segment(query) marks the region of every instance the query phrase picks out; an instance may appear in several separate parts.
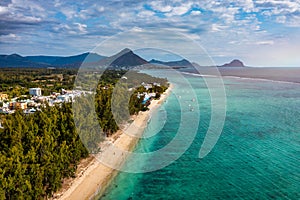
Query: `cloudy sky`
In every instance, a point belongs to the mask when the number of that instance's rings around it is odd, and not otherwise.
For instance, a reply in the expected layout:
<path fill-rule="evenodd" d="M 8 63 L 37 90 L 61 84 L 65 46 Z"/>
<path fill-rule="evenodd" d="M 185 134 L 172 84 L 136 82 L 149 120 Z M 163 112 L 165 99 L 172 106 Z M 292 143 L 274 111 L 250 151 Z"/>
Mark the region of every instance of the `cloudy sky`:
<path fill-rule="evenodd" d="M 202 46 L 217 64 L 230 61 L 235 58 L 243 60 L 249 66 L 300 66 L 300 0 L 237 0 L 233 1 L 223 0 L 171 0 L 161 1 L 98 0 L 79 1 L 71 0 L 55 0 L 51 1 L 37 0 L 0 0 L 0 54 L 18 53 L 24 55 L 42 54 L 47 55 L 71 55 L 89 51 L 95 48 L 102 41 L 106 40 L 115 35 L 130 30 L 141 30 L 150 28 L 160 30 L 167 29 L 184 35 Z M 184 41 L 176 40 L 175 36 L 165 40 L 184 48 Z M 186 50 L 187 53 L 193 54 L 192 50 Z M 143 38 L 147 41 L 147 35 Z"/>

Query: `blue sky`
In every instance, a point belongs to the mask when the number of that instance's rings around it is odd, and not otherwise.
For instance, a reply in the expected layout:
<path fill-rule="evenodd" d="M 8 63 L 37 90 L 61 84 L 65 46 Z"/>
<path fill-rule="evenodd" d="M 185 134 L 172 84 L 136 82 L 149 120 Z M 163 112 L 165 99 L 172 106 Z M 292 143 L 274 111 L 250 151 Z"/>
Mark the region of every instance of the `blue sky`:
<path fill-rule="evenodd" d="M 210 57 L 218 64 L 224 63 L 236 58 L 243 60 L 249 66 L 300 66 L 300 59 L 299 55 L 300 49 L 300 0 L 237 0 L 233 1 L 223 0 L 209 0 L 205 1 L 195 0 L 139 1 L 117 0 L 91 0 L 87 1 L 59 0 L 48 1 L 36 0 L 0 0 L 0 54 L 18 53 L 22 55 L 33 55 L 37 54 L 52 55 L 71 55 L 89 51 L 95 48 L 102 41 L 106 40 L 115 35 L 133 29 L 144 30 L 149 28 L 154 29 L 167 29 L 182 34 L 200 44 L 207 52 Z M 184 48 L 184 41 L 176 40 L 176 37 L 170 37 L 167 42 Z M 195 54 L 194 50 L 186 50 L 186 53 Z M 144 40 L 149 39 L 144 34 Z M 140 48 L 144 48 L 141 43 Z"/>

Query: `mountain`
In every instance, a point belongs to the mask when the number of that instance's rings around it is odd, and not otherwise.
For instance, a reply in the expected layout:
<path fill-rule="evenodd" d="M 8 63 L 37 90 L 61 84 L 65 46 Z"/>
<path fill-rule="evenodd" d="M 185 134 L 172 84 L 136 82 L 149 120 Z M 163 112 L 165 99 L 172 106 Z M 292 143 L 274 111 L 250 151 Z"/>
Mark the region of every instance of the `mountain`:
<path fill-rule="evenodd" d="M 95 53 L 84 53 L 79 55 L 62 57 L 60 56 L 42 56 L 44 55 L 36 56 L 27 56 L 23 57 L 23 56 L 17 54 L 5 55 L 0 55 L 0 67 L 33 67 L 39 68 L 56 67 L 80 67 L 80 66 L 84 60 L 86 64 L 87 63 L 92 63 L 97 62 L 104 58 L 104 56 L 99 55 Z"/>
<path fill-rule="evenodd" d="M 44 68 L 51 66 L 48 64 L 44 63 L 34 62 L 29 60 L 25 57 L 23 57 L 17 54 L 12 54 L 10 55 L 0 55 L 0 67 L 46 67 Z"/>
<path fill-rule="evenodd" d="M 50 65 L 60 67 L 58 66 L 71 67 L 81 67 L 79 66 L 83 63 L 82 62 L 88 63 L 93 62 L 91 63 L 97 62 L 105 57 L 95 53 L 91 53 L 87 52 L 88 53 L 85 53 L 77 55 L 64 57 L 58 56 L 30 56 L 24 57 L 34 62 L 45 63 Z"/>
<path fill-rule="evenodd" d="M 66 57 L 62 57 L 56 60 L 51 64 L 56 65 L 66 65 L 75 64 L 77 63 L 81 65 L 82 62 L 96 62 L 104 58 L 104 56 L 101 56 L 95 53 L 83 53 L 83 54 L 72 56 Z"/>
<path fill-rule="evenodd" d="M 236 59 L 234 60 L 229 63 L 219 66 L 220 67 L 245 67 L 245 66 L 242 61 Z"/>
<path fill-rule="evenodd" d="M 166 62 L 153 59 L 149 61 L 149 63 L 154 64 L 164 65 L 172 67 L 193 67 L 193 64 L 188 61 L 189 60 L 184 59 L 177 61 L 170 61 Z"/>
<path fill-rule="evenodd" d="M 146 64 L 148 64 L 148 62 L 139 56 L 134 53 L 133 52 L 133 51 L 127 48 L 125 49 L 122 50 L 122 51 L 115 55 L 109 58 L 111 62 L 110 62 L 109 66 L 116 68 L 125 67 L 131 67 L 138 66 Z"/>
<path fill-rule="evenodd" d="M 0 55 L 0 67 L 19 67 L 24 68 L 28 67 L 45 68 L 49 67 L 66 68 L 77 68 L 81 66 L 84 61 L 84 66 L 91 67 L 99 66 L 108 67 L 116 69 L 121 68 L 130 68 L 143 65 L 150 64 L 156 64 L 170 66 L 174 68 L 178 68 L 194 67 L 189 61 L 185 59 L 174 61 L 165 62 L 153 59 L 149 62 L 139 56 L 130 49 L 126 48 L 121 51 L 113 56 L 107 57 L 94 53 L 85 53 L 77 55 L 64 57 L 60 56 L 45 56 L 41 55 L 37 56 L 22 56 L 17 54 L 7 55 Z"/>
<path fill-rule="evenodd" d="M 63 58 L 59 56 L 45 56 L 42 55 L 38 56 L 29 56 L 23 57 L 32 62 L 42 63 L 50 65 L 56 61 L 58 59 Z"/>

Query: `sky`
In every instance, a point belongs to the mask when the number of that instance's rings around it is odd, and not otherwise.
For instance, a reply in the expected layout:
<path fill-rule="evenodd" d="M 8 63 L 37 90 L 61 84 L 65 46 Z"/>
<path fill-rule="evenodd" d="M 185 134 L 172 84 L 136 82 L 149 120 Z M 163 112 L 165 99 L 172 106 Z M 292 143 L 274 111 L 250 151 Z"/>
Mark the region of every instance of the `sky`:
<path fill-rule="evenodd" d="M 104 41 L 110 40 L 129 31 L 139 34 L 148 30 L 166 30 L 170 33 L 177 33 L 170 37 L 163 32 L 154 33 L 164 45 L 159 46 L 171 51 L 173 46 L 180 47 L 194 60 L 201 63 L 201 59 L 197 59 L 197 50 L 189 48 L 185 39 L 181 40 L 175 36 L 186 37 L 199 45 L 216 64 L 222 64 L 233 59 L 239 59 L 249 66 L 287 66 L 300 67 L 300 6 L 300 0 L 237 0 L 233 1 L 225 0 L 175 0 L 157 1 L 149 0 L 145 1 L 113 0 L 90 0 L 86 1 L 62 0 L 45 1 L 41 0 L 0 0 L 0 54 L 6 54 L 17 53 L 23 55 L 73 55 L 91 51 Z M 119 37 L 120 48 L 126 45 L 126 37 Z M 151 41 L 152 34 L 143 34 L 141 38 L 146 41 Z M 119 43 L 114 42 L 111 46 L 115 50 Z M 143 48 L 144 43 L 140 43 L 138 48 Z M 107 44 L 104 48 L 111 48 Z"/>

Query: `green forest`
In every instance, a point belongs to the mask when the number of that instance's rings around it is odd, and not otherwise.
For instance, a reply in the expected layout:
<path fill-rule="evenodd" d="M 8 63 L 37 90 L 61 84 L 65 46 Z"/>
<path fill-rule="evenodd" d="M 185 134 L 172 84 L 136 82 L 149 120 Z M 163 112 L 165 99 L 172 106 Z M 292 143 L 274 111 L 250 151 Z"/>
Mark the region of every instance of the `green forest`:
<path fill-rule="evenodd" d="M 118 124 L 129 120 L 130 115 L 136 114 L 140 111 L 147 110 L 146 105 L 142 104 L 142 99 L 138 98 L 138 94 L 146 91 L 141 82 L 157 82 L 162 85 L 151 88 L 151 92 L 157 92 L 156 99 L 167 89 L 168 83 L 166 79 L 156 78 L 143 73 L 135 72 L 127 73 L 122 70 L 109 70 L 104 72 L 101 79 L 97 83 L 96 92 L 88 96 L 75 98 L 76 105 L 71 103 L 65 103 L 50 107 L 46 105 L 39 111 L 33 114 L 24 114 L 22 110 L 18 110 L 13 114 L 0 116 L 4 129 L 0 129 L 0 199 L 42 199 L 49 197 L 61 187 L 64 178 L 74 177 L 76 169 L 81 159 L 85 158 L 91 153 L 97 153 L 102 149 L 99 149 L 99 144 L 102 140 L 116 132 L 119 128 Z M 5 84 L 9 85 L 13 88 L 22 86 L 28 88 L 27 84 L 29 80 L 21 80 L 31 74 L 26 72 L 22 75 L 17 75 L 20 81 L 8 82 L 9 78 L 0 74 L 0 78 L 8 80 Z M 86 128 L 76 129 L 73 114 L 74 110 L 78 109 L 80 114 L 77 118 Z M 83 105 L 89 105 L 88 101 L 92 101 L 93 108 L 96 112 L 96 120 L 91 114 Z M 116 103 L 116 107 L 120 107 L 123 112 L 119 113 L 115 116 L 112 111 L 112 103 Z M 33 73 L 32 79 L 42 76 L 40 71 L 37 74 Z M 99 124 L 102 130 L 99 133 L 94 131 Z M 124 75 L 132 81 L 127 81 L 127 79 L 121 79 Z M 94 76 L 94 73 L 87 73 L 88 76 Z M 16 75 L 12 71 L 10 75 Z M 122 106 L 128 107 L 123 110 Z M 111 97 L 115 94 L 118 94 L 113 98 Z M 89 149 L 85 148 L 87 144 Z"/>
<path fill-rule="evenodd" d="M 59 92 L 62 88 L 67 89 L 72 89 L 75 78 L 78 69 L 56 69 L 34 68 L 0 68 L 0 92 L 8 94 L 10 98 L 17 97 L 21 95 L 28 95 L 28 88 L 40 87 L 43 91 L 43 95 L 50 95 L 51 92 Z"/>
<path fill-rule="evenodd" d="M 44 108 L 43 110 L 32 115 L 26 115 L 19 111 L 11 115 L 6 115 L 3 124 L 5 128 L 1 133 L 0 147 L 1 151 L 0 158 L 0 199 L 40 199 L 46 196 L 50 196 L 53 192 L 58 190 L 61 186 L 63 177 L 73 177 L 79 160 L 88 156 L 88 152 L 82 143 L 75 129 L 74 123 L 72 119 L 72 109 L 71 104 L 62 104 L 61 106 L 49 107 Z"/>

